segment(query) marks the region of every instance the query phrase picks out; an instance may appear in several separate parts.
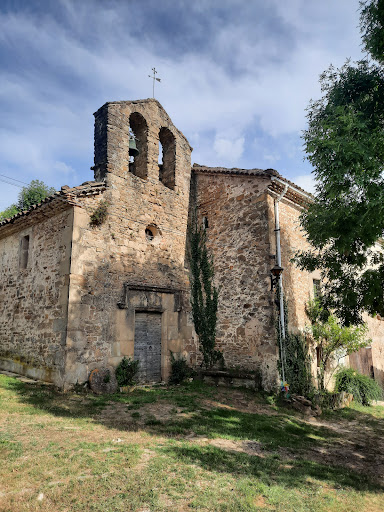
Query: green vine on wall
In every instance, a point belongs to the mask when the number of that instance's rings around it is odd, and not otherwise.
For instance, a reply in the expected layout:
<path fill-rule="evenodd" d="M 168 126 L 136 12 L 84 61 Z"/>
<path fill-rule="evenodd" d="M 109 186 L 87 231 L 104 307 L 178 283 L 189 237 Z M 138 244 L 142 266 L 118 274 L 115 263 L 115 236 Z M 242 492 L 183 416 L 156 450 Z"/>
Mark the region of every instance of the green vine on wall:
<path fill-rule="evenodd" d="M 191 299 L 192 313 L 193 320 L 196 333 L 199 339 L 199 348 L 203 357 L 202 367 L 211 368 L 217 363 L 224 364 L 223 354 L 215 348 L 218 301 L 218 291 L 214 284 L 214 269 L 212 256 L 209 254 L 206 243 L 206 232 L 197 220 L 197 215 L 195 214 L 192 220 L 188 235 L 189 248 L 188 255 L 190 270 Z"/>
<path fill-rule="evenodd" d="M 288 312 L 287 303 L 284 297 L 285 337 L 282 341 L 284 345 L 284 353 L 285 379 L 288 383 L 291 392 L 302 396 L 309 397 L 313 394 L 313 386 L 311 368 L 311 357 L 309 353 L 307 342 L 305 338 L 301 333 L 294 334 L 288 330 Z M 281 373 L 282 356 L 279 343 L 279 354 L 278 369 Z M 277 330 L 277 335 L 280 339 L 281 333 L 281 328 L 280 321 L 276 322 Z M 276 301 L 277 305 L 280 302 Z"/>

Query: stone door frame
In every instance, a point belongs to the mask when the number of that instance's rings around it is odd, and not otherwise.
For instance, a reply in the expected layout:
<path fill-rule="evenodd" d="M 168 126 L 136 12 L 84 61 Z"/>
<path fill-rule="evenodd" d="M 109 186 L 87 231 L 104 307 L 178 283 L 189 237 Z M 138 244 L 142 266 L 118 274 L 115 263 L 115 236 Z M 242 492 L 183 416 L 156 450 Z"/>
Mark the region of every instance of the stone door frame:
<path fill-rule="evenodd" d="M 169 350 L 168 341 L 175 337 L 175 331 L 178 331 L 178 319 L 180 311 L 182 311 L 182 294 L 185 290 L 178 288 L 158 286 L 156 285 L 138 283 L 123 283 L 123 290 L 122 299 L 117 305 L 119 309 L 126 310 L 126 320 L 131 332 L 133 336 L 133 348 L 134 350 L 135 317 L 137 312 L 154 313 L 161 313 L 161 378 L 163 382 L 167 378 L 169 371 Z"/>

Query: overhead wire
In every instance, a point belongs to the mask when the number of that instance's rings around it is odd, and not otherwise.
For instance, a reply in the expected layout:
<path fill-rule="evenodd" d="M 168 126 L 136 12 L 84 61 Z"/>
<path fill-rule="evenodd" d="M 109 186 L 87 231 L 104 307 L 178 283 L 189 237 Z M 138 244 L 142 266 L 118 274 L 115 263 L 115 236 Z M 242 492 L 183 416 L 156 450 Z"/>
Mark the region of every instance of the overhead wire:
<path fill-rule="evenodd" d="M 2 174 L 0 174 L 0 181 L 20 188 L 24 188 L 23 186 L 6 180 L 13 180 L 23 184 L 28 185 L 29 184 L 19 180 L 15 179 Z M 148 223 L 143 221 L 138 220 L 131 217 L 118 215 L 117 214 L 109 213 L 111 216 L 116 217 L 122 220 L 128 220 L 135 223 L 144 225 L 148 225 Z M 185 236 L 185 233 L 177 230 L 173 230 L 168 228 L 160 227 L 161 231 L 172 233 L 181 236 Z M 145 181 L 150 183 L 157 184 L 155 180 L 148 177 Z M 87 210 L 93 213 L 93 209 L 89 207 L 85 207 L 86 211 Z M 84 208 L 83 204 L 76 202 L 75 204 L 80 207 Z M 126 181 L 126 178 L 122 178 Z"/>
<path fill-rule="evenodd" d="M 16 187 L 21 188 L 21 189 L 24 188 L 23 186 L 16 183 L 12 183 L 12 182 L 2 178 L 0 178 L 0 181 L 10 185 L 12 185 Z"/>
<path fill-rule="evenodd" d="M 26 185 L 27 185 L 29 184 L 23 181 L 19 180 L 18 180 L 14 178 L 1 174 L 0 175 L 1 177 L 12 180 L 13 181 L 14 181 L 25 184 Z"/>

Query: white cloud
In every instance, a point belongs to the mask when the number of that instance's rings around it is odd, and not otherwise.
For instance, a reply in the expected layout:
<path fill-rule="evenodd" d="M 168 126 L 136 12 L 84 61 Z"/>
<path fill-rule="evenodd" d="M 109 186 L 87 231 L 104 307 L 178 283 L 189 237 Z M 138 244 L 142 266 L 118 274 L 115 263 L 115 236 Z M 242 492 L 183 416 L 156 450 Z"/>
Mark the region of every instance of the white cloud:
<path fill-rule="evenodd" d="M 143 30 L 139 38 L 124 2 L 96 3 L 86 1 L 62 0 L 57 4 L 64 8 L 68 19 L 67 26 L 48 10 L 43 14 L 19 11 L 9 14 L 0 14 L 0 43 L 4 48 L 5 61 L 0 69 L 0 103 L 2 110 L 0 121 L 0 156 L 3 173 L 29 181 L 34 178 L 43 179 L 57 187 L 67 181 L 70 186 L 92 178 L 93 140 L 93 112 L 107 101 L 151 97 L 152 85 L 148 75 L 155 65 L 163 82 L 156 87 L 156 96 L 194 147 L 193 160 L 203 164 L 251 167 L 267 167 L 277 161 L 283 174 L 285 169 L 294 169 L 298 179 L 304 178 L 305 170 L 296 136 L 305 126 L 305 109 L 310 98 L 319 96 L 318 76 L 331 62 L 340 66 L 347 56 L 358 57 L 360 36 L 356 27 L 358 0 L 325 0 L 321 3 L 302 0 L 239 2 L 236 8 L 241 15 L 235 18 L 208 17 L 216 2 L 197 1 L 193 6 L 191 15 L 203 16 L 214 29 L 194 47 L 178 52 L 177 45 L 172 45 L 172 31 L 151 32 Z M 219 6 L 223 11 L 234 8 L 234 2 L 223 0 Z M 246 144 L 248 138 L 259 140 L 260 145 Z M 133 2 L 129 5 L 138 8 L 147 2 Z M 0 201 L 5 197 L 0 189 Z"/>
<path fill-rule="evenodd" d="M 218 159 L 218 164 L 224 165 L 221 162 L 232 164 L 240 159 L 243 153 L 244 147 L 244 137 L 240 137 L 236 139 L 228 138 L 217 136 L 214 143 L 214 149 L 217 155 Z"/>
<path fill-rule="evenodd" d="M 276 154 L 268 153 L 264 153 L 263 155 L 263 159 L 268 162 L 274 163 L 280 160 L 280 155 Z"/>
<path fill-rule="evenodd" d="M 292 178 L 292 181 L 297 185 L 304 189 L 306 191 L 313 194 L 315 193 L 315 187 L 316 183 L 314 178 L 312 174 L 308 174 L 310 175 L 298 175 Z"/>

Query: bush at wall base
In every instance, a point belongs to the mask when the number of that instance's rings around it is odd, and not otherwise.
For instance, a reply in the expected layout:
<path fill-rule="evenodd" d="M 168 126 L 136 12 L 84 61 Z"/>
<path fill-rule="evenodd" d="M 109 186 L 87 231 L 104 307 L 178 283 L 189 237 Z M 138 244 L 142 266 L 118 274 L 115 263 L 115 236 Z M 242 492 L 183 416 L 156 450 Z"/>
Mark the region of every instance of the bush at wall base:
<path fill-rule="evenodd" d="M 180 384 L 185 380 L 194 376 L 195 372 L 192 368 L 189 367 L 187 362 L 185 358 L 181 356 L 176 358 L 171 351 L 171 374 L 169 378 L 169 384 Z"/>
<path fill-rule="evenodd" d="M 335 391 L 340 392 L 344 391 L 353 395 L 355 401 L 367 406 L 376 400 L 381 400 L 383 397 L 383 391 L 377 382 L 371 378 L 356 371 L 351 368 L 342 368 L 336 373 L 335 384 Z"/>
<path fill-rule="evenodd" d="M 139 370 L 139 361 L 124 357 L 116 368 L 115 373 L 117 382 L 120 387 L 130 386 L 136 383 L 135 378 Z"/>

